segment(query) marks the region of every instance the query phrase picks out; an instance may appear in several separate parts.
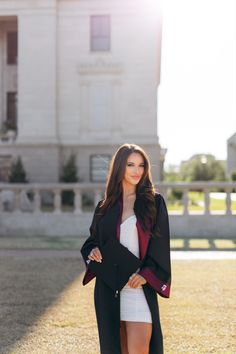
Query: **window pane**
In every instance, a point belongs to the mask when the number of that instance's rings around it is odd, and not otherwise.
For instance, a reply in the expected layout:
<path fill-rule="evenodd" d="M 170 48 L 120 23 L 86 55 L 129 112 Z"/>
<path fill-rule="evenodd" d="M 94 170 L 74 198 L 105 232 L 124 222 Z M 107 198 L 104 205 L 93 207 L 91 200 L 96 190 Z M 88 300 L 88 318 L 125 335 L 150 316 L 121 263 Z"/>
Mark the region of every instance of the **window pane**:
<path fill-rule="evenodd" d="M 8 32 L 7 35 L 7 64 L 17 64 L 17 32 Z"/>
<path fill-rule="evenodd" d="M 108 16 L 91 16 L 91 30 L 92 36 L 109 36 L 110 32 L 110 17 Z"/>
<path fill-rule="evenodd" d="M 105 182 L 107 177 L 109 165 L 110 159 L 111 161 L 111 157 L 112 156 L 103 154 L 101 155 L 94 155 L 90 156 L 90 177 L 92 182 Z"/>
<path fill-rule="evenodd" d="M 17 93 L 15 92 L 8 92 L 7 95 L 7 123 L 8 127 L 14 129 L 16 128 L 17 114 Z"/>
<path fill-rule="evenodd" d="M 101 31 L 100 35 L 102 36 L 106 36 L 109 37 L 110 35 L 110 18 L 107 16 L 105 16 L 101 24 Z"/>
<path fill-rule="evenodd" d="M 99 35 L 101 31 L 101 20 L 100 18 L 96 16 L 92 16 L 91 19 L 91 33 L 93 37 L 95 36 L 99 36 Z"/>
<path fill-rule="evenodd" d="M 91 47 L 93 51 L 106 51 L 110 49 L 110 39 L 105 37 L 103 38 L 95 37 L 97 38 L 92 38 Z"/>
<path fill-rule="evenodd" d="M 91 43 L 91 50 L 96 51 L 102 51 L 109 50 L 110 48 L 110 16 L 104 15 L 100 16 L 91 16 L 90 20 L 91 24 L 91 39 L 90 37 Z"/>

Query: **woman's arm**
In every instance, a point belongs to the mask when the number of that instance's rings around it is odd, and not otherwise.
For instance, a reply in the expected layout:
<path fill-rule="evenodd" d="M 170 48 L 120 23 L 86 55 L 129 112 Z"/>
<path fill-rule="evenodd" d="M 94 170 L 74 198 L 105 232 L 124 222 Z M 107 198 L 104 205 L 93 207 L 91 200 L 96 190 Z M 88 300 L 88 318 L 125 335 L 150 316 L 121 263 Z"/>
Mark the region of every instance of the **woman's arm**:
<path fill-rule="evenodd" d="M 156 193 L 155 200 L 156 198 L 157 214 L 157 225 L 159 228 L 161 236 L 156 237 L 151 239 L 148 251 L 146 257 L 142 266 L 138 274 L 145 278 L 149 286 L 151 286 L 160 296 L 168 298 L 169 297 L 171 282 L 171 273 L 170 250 L 170 241 L 169 220 L 168 213 L 165 201 L 162 195 Z"/>
<path fill-rule="evenodd" d="M 102 200 L 100 201 L 99 201 L 95 209 L 93 217 L 92 222 L 89 228 L 90 234 L 90 235 L 86 240 L 82 246 L 80 250 L 81 253 L 86 266 L 87 268 L 87 264 L 89 260 L 88 257 L 88 256 L 93 248 L 98 247 L 97 235 L 96 230 L 94 233 L 94 229 L 96 221 L 96 215 L 99 209 L 100 203 L 101 205 Z"/>

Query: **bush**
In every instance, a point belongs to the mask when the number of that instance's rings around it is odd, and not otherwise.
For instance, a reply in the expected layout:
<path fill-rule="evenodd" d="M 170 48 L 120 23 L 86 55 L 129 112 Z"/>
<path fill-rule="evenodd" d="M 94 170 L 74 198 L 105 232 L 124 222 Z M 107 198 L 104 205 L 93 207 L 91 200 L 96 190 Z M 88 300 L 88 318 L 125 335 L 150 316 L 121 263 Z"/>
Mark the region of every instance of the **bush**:
<path fill-rule="evenodd" d="M 236 181 L 236 170 L 232 172 L 231 175 L 231 179 L 232 181 Z"/>
<path fill-rule="evenodd" d="M 179 203 L 182 199 L 183 195 L 183 191 L 178 189 L 172 189 L 168 197 L 169 201 L 172 203 L 177 203 L 175 202 Z"/>

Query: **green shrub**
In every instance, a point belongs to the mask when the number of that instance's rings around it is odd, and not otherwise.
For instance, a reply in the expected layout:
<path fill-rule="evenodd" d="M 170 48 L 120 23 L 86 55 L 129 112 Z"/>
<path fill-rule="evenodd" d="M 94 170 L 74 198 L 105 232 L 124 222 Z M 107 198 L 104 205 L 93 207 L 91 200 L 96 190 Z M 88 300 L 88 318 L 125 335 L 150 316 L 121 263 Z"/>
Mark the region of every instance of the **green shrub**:
<path fill-rule="evenodd" d="M 62 173 L 60 177 L 60 182 L 67 183 L 74 183 L 78 182 L 77 169 L 76 162 L 76 158 L 75 154 L 71 154 L 67 162 L 62 167 Z M 68 205 L 73 206 L 74 204 L 74 192 L 72 191 L 63 191 L 62 194 L 62 205 Z"/>
<path fill-rule="evenodd" d="M 10 171 L 9 180 L 10 183 L 28 183 L 28 181 L 26 177 L 26 173 L 22 162 L 21 157 L 18 157 L 16 161 L 12 163 Z"/>
<path fill-rule="evenodd" d="M 236 181 L 236 170 L 234 170 L 231 174 L 231 179 L 232 181 Z"/>
<path fill-rule="evenodd" d="M 183 191 L 179 189 L 172 189 L 169 195 L 168 194 L 168 199 L 170 202 L 171 203 L 179 203 L 182 199 L 183 195 Z"/>

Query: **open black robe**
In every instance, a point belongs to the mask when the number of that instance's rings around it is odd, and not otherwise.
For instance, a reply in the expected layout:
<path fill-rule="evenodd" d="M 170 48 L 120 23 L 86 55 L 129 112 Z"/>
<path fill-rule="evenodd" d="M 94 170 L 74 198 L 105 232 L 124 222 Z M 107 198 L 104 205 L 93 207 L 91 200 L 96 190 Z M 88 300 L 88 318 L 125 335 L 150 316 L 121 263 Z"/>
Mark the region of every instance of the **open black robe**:
<path fill-rule="evenodd" d="M 157 222 L 162 237 L 152 237 L 144 231 L 138 218 L 136 224 L 138 232 L 140 255 L 142 262 L 139 272 L 148 282 L 142 286 L 152 317 L 152 333 L 149 350 L 149 354 L 164 354 L 163 339 L 160 321 L 157 294 L 168 299 L 170 293 L 171 279 L 170 244 L 169 219 L 164 197 L 159 193 L 155 193 L 155 198 L 157 210 Z M 120 293 L 116 298 L 113 291 L 101 280 L 96 278 L 94 293 L 94 300 L 98 329 L 101 354 L 121 354 L 120 337 Z M 96 214 L 101 200 L 96 207 L 90 229 L 90 236 L 83 244 L 81 251 L 86 267 L 86 271 L 82 282 L 84 286 L 97 275 L 88 269 L 86 261 L 91 250 L 95 247 L 99 247 L 106 243 L 109 237 L 116 237 L 120 240 L 120 227 L 123 208 L 122 196 L 117 203 L 113 205 L 99 221 L 94 233 L 93 228 L 96 218 Z M 138 203 L 137 204 L 138 195 L 134 205 L 134 213 L 137 209 Z"/>

